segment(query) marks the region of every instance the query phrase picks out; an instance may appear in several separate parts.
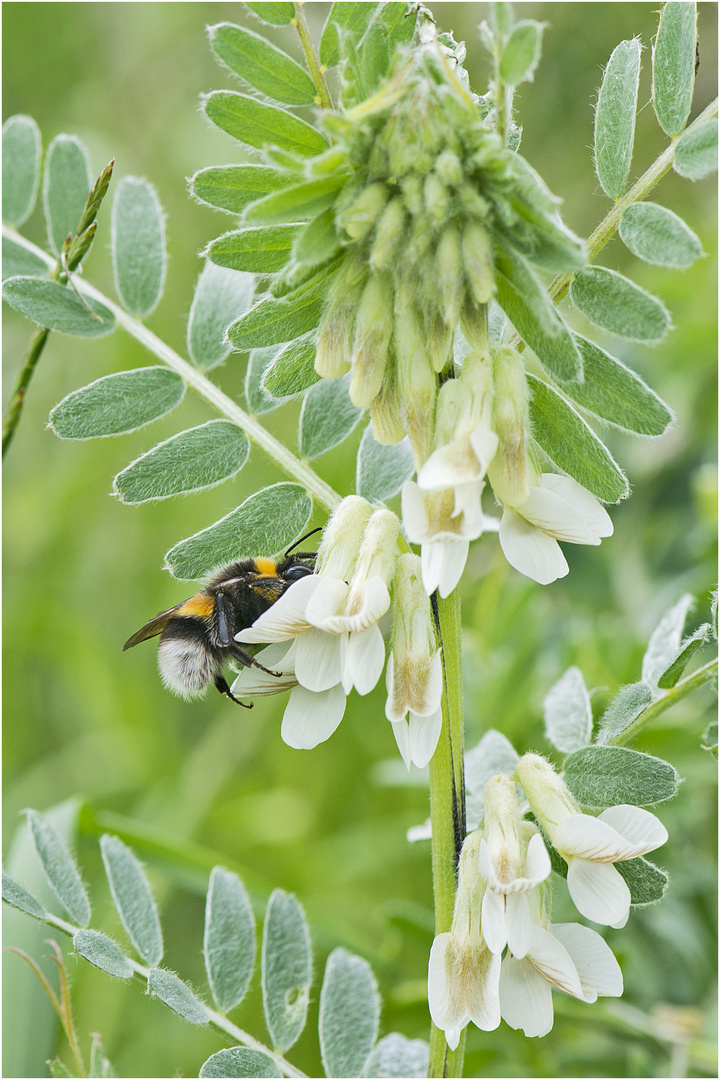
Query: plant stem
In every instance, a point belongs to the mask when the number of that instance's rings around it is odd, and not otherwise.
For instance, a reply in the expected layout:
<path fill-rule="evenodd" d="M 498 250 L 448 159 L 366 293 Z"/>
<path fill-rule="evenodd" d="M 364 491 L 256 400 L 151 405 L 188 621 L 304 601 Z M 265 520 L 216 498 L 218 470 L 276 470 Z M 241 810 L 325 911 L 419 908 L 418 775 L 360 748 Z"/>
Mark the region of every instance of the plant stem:
<path fill-rule="evenodd" d="M 442 653 L 444 681 L 442 730 L 438 744 L 430 763 L 430 798 L 432 837 L 432 865 L 436 935 L 451 930 L 457 881 L 457 864 L 465 836 L 464 739 L 462 696 L 461 635 L 460 600 L 456 589 L 448 598 L 433 600 Z M 462 1077 L 464 1051 L 464 1031 L 458 1048 L 452 1052 L 448 1048 L 444 1033 L 433 1025 L 431 1035 L 429 1077 Z"/>
<path fill-rule="evenodd" d="M 97 300 L 110 309 L 119 325 L 170 368 L 178 372 L 185 381 L 223 415 L 243 429 L 249 438 L 269 455 L 285 472 L 303 486 L 317 502 L 332 513 L 342 499 L 307 463 L 298 458 L 262 426 L 257 419 L 243 410 L 200 371 L 187 362 L 137 319 L 130 315 L 88 282 L 79 278 L 74 282 L 80 293 Z M 43 251 L 20 235 L 9 231 L 3 225 L 3 234 L 11 235 L 14 241 L 52 265 L 54 261 Z"/>
<path fill-rule="evenodd" d="M 13 438 L 21 416 L 27 390 L 36 366 L 49 336 L 50 331 L 46 328 L 37 327 L 30 340 L 23 362 L 15 380 L 3 418 L 2 437 L 2 456 L 4 456 Z"/>
<path fill-rule="evenodd" d="M 608 741 L 608 745 L 624 745 L 636 736 L 638 732 L 651 723 L 666 710 L 695 690 L 717 678 L 718 662 L 717 658 L 697 670 L 670 689 L 644 709 L 629 726 L 614 738 Z"/>
<path fill-rule="evenodd" d="M 295 17 L 293 22 L 297 30 L 309 70 L 318 94 L 318 102 L 322 108 L 332 109 L 332 103 L 322 70 L 315 55 L 314 49 L 303 11 L 303 6 L 301 1 L 294 4 L 295 10 Z"/>

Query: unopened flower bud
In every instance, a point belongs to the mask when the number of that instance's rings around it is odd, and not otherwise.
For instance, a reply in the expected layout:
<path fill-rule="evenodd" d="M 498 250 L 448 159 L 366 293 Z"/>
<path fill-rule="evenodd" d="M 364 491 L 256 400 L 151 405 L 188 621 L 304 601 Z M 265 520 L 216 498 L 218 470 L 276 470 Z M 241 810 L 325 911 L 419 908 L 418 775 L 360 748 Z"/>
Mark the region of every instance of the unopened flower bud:
<path fill-rule="evenodd" d="M 464 290 L 460 235 L 456 226 L 450 225 L 443 230 L 437 245 L 436 256 L 437 283 L 442 298 L 445 320 L 452 328 L 456 325 L 461 307 Z"/>
<path fill-rule="evenodd" d="M 534 814 L 552 843 L 558 826 L 562 821 L 581 812 L 567 786 L 548 761 L 539 755 L 533 754 L 524 754 L 518 761 L 514 775 L 523 788 Z"/>
<path fill-rule="evenodd" d="M 402 440 L 407 434 L 405 429 L 397 379 L 395 358 L 391 350 L 387 362 L 385 378 L 379 394 L 371 402 L 371 416 L 375 441 L 382 445 L 392 445 Z"/>
<path fill-rule="evenodd" d="M 364 531 L 373 511 L 371 505 L 364 499 L 359 496 L 347 496 L 339 505 L 331 517 L 324 531 L 317 558 L 316 573 L 348 581 L 355 566 Z"/>
<path fill-rule="evenodd" d="M 447 185 L 457 185 L 461 183 L 463 178 L 462 164 L 456 153 L 449 149 L 442 152 L 436 160 L 435 170 L 442 181 Z"/>
<path fill-rule="evenodd" d="M 464 268 L 469 282 L 472 295 L 476 303 L 482 305 L 488 303 L 495 290 L 493 250 L 490 237 L 485 227 L 478 222 L 472 221 L 465 225 L 462 234 L 462 252 Z"/>
<path fill-rule="evenodd" d="M 356 604 L 362 599 L 362 592 L 367 582 L 373 578 L 379 578 L 387 585 L 392 577 L 396 554 L 397 539 L 400 525 L 398 517 L 392 512 L 386 509 L 378 509 L 373 512 L 365 528 L 356 563 L 346 606 L 347 612 L 352 613 Z"/>
<path fill-rule="evenodd" d="M 350 400 L 358 408 L 366 408 L 380 391 L 385 374 L 387 355 L 393 332 L 393 290 L 392 281 L 388 273 L 370 275 L 362 295 L 355 322 L 352 362 L 353 373 L 349 391 Z"/>
<path fill-rule="evenodd" d="M 530 484 L 533 478 L 529 473 L 529 464 L 527 456 L 527 442 L 529 431 L 528 406 L 528 391 L 524 365 L 519 354 L 508 346 L 493 350 L 494 398 L 492 412 L 492 426 L 499 439 L 498 448 L 488 473 L 496 497 L 505 505 L 513 507 L 521 505 L 528 497 Z"/>
<path fill-rule="evenodd" d="M 460 315 L 460 325 L 464 336 L 473 349 L 480 353 L 485 352 L 489 344 L 488 322 L 487 305 L 477 306 L 473 301 L 469 294 L 466 293 Z"/>
<path fill-rule="evenodd" d="M 429 454 L 432 441 L 433 418 L 437 388 L 437 378 L 427 351 L 421 318 L 413 302 L 413 290 L 410 279 L 406 279 L 395 292 L 395 345 L 397 357 L 399 391 L 403 410 L 418 468 Z"/>
<path fill-rule="evenodd" d="M 400 195 L 394 197 L 389 201 L 378 220 L 374 242 L 371 251 L 369 261 L 372 268 L 378 270 L 389 267 L 393 260 L 399 252 L 399 245 L 406 223 L 406 212 Z"/>
<path fill-rule="evenodd" d="M 401 184 L 401 188 L 405 205 L 412 216 L 416 217 L 422 214 L 423 206 L 423 187 L 422 182 L 418 174 L 414 172 L 402 178 Z"/>
<path fill-rule="evenodd" d="M 424 199 L 426 210 L 434 221 L 441 223 L 447 215 L 449 202 L 449 198 L 447 188 L 439 176 L 435 173 L 431 173 L 425 178 L 424 187 Z"/>
<path fill-rule="evenodd" d="M 347 233 L 351 240 L 359 240 L 366 236 L 375 224 L 386 204 L 389 196 L 389 189 L 384 183 L 374 182 L 365 188 L 351 204 L 338 215 L 338 223 Z"/>
<path fill-rule="evenodd" d="M 459 199 L 462 206 L 470 215 L 484 221 L 489 215 L 490 211 L 490 207 L 487 201 L 476 189 L 472 184 L 466 183 L 459 188 Z"/>
<path fill-rule="evenodd" d="M 330 289 L 327 306 L 318 330 L 316 353 L 314 364 L 316 372 L 322 377 L 332 379 L 344 374 L 350 369 L 351 351 L 355 319 L 365 283 L 365 271 L 361 269 L 360 261 L 349 257 L 338 271 Z"/>

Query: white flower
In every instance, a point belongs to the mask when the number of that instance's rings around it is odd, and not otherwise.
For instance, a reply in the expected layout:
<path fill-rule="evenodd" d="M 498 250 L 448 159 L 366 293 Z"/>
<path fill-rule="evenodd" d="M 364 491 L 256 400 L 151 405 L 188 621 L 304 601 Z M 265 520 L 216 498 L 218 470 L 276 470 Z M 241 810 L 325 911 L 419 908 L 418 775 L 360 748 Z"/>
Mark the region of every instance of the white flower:
<path fill-rule="evenodd" d="M 548 584 L 568 574 L 568 566 L 557 541 L 599 546 L 602 538 L 612 535 L 613 527 L 607 512 L 593 495 L 571 478 L 551 473 L 545 473 L 540 476 L 536 485 L 530 485 L 528 498 L 518 506 L 505 505 L 499 531 L 500 544 L 509 563 L 517 570 L 541 584 Z"/>
<path fill-rule="evenodd" d="M 430 595 L 437 589 L 443 598 L 449 595 L 459 582 L 466 562 L 470 541 L 478 538 L 487 527 L 492 528 L 492 519 L 486 518 L 482 511 L 480 500 L 483 482 L 473 482 L 437 491 L 422 491 L 414 481 L 408 481 L 403 485 L 401 496 L 403 521 L 408 541 L 421 545 L 422 576 L 426 592 Z"/>
<path fill-rule="evenodd" d="M 460 857 L 457 891 L 451 931 L 437 935 L 431 949 L 428 973 L 428 1002 L 433 1023 L 444 1032 L 448 1046 L 453 1050 L 457 1048 L 462 1030 L 471 1021 L 482 1030 L 494 1030 L 500 1023 L 499 984 L 500 972 L 500 955 L 491 953 L 483 938 L 481 928 L 481 907 L 485 886 L 477 868 L 478 848 L 480 834 L 476 832 L 466 838 Z"/>
<path fill-rule="evenodd" d="M 515 774 L 524 789 L 531 807 L 553 846 L 568 864 L 567 885 L 574 904 L 586 918 L 617 928 L 624 926 L 628 918 L 631 899 L 630 891 L 624 879 L 612 864 L 641 856 L 665 843 L 668 836 L 666 829 L 654 815 L 636 806 L 622 804 L 608 808 L 597 817 L 581 813 L 568 789 L 549 763 L 537 755 L 527 754 L 520 759 Z"/>
<path fill-rule="evenodd" d="M 550 925 L 548 930 L 535 923 L 532 927 L 527 955 L 521 959 L 509 954 L 502 963 L 499 990 L 502 1018 L 514 1029 L 522 1029 L 527 1037 L 539 1037 L 549 1033 L 553 1024 L 553 1009 L 551 988 L 555 987 L 590 1004 L 600 996 L 621 996 L 623 988 L 622 974 L 612 951 L 599 935 L 587 927 L 575 923 Z"/>
<path fill-rule="evenodd" d="M 386 716 L 391 722 L 398 747 L 408 769 L 412 763 L 421 768 L 427 765 L 435 750 L 442 726 L 441 702 L 443 686 L 442 658 L 436 643 L 430 604 L 422 583 L 420 560 L 414 554 L 403 554 L 396 562 L 394 583 L 393 626 L 392 646 L 387 666 L 386 679 L 388 694 L 385 711 Z"/>
<path fill-rule="evenodd" d="M 489 949 L 494 953 L 501 954 L 507 944 L 515 957 L 522 958 L 528 952 L 532 923 L 527 894 L 548 877 L 551 871 L 550 859 L 540 834 L 530 822 L 521 822 L 514 784 L 507 776 L 499 774 L 491 778 L 484 788 L 485 825 L 478 849 L 478 865 L 480 873 L 487 886 L 482 903 L 482 932 Z"/>

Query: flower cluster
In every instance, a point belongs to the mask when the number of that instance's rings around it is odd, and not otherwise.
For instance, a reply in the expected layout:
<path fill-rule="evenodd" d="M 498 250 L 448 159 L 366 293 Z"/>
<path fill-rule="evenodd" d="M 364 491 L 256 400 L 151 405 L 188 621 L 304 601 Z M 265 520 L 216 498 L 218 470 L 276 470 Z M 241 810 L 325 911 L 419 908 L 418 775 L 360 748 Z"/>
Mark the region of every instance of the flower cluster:
<path fill-rule="evenodd" d="M 363 696 L 375 688 L 385 666 L 385 645 L 379 622 L 392 606 L 391 650 L 387 668 L 387 715 L 405 763 L 422 767 L 428 764 L 439 738 L 441 722 L 442 669 L 428 597 L 424 592 L 418 556 L 408 554 L 395 558 L 400 521 L 387 509 L 374 509 L 361 497 L 347 497 L 330 520 L 318 552 L 316 573 L 298 580 L 249 628 L 236 635 L 241 642 L 268 645 L 258 656 L 263 666 L 243 669 L 231 688 L 235 695 L 264 695 L 291 690 L 281 729 L 282 739 L 291 746 L 308 750 L 329 738 L 342 720 L 348 695 L 353 688 Z"/>
<path fill-rule="evenodd" d="M 483 793 L 485 812 L 483 827 L 468 835 L 462 850 L 452 930 L 436 936 L 430 953 L 428 984 L 429 1006 L 434 1024 L 444 1031 L 449 1048 L 456 1049 L 462 1029 L 470 1020 L 483 1030 L 494 1030 L 503 1018 L 510 1027 L 522 1029 L 527 1036 L 543 1036 L 553 1025 L 552 986 L 590 1004 L 600 996 L 620 996 L 623 988 L 622 973 L 610 948 L 596 932 L 578 923 L 553 924 L 549 912 L 550 858 L 537 825 L 522 819 L 514 781 L 502 773 L 489 779 Z M 513 776 L 522 786 L 535 817 L 555 849 L 568 864 L 568 889 L 580 913 L 596 922 L 620 928 L 627 921 L 631 900 L 625 881 L 612 864 L 639 856 L 663 844 L 668 834 L 655 816 L 635 806 L 615 806 L 596 818 L 581 813 L 566 786 L 547 761 L 529 753 L 519 760 Z"/>

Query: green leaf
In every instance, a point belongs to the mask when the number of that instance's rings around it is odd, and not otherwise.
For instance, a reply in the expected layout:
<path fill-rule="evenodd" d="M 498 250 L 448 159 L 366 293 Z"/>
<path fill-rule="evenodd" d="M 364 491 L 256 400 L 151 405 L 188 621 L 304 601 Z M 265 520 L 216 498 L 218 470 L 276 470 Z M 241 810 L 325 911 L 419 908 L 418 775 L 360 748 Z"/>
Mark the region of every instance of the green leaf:
<path fill-rule="evenodd" d="M 231 71 L 262 93 L 275 100 L 294 106 L 312 105 L 315 99 L 316 91 L 311 78 L 297 62 L 262 36 L 245 28 L 229 23 L 222 23 L 208 28 L 210 43 L 214 53 Z"/>
<path fill-rule="evenodd" d="M 278 190 L 264 197 L 247 208 L 245 218 L 246 222 L 271 225 L 286 222 L 295 222 L 312 217 L 332 206 L 348 179 L 348 173 L 335 174 L 313 179 Z"/>
<path fill-rule="evenodd" d="M 269 487 L 251 496 L 237 508 L 211 526 L 175 545 L 165 556 L 165 567 L 179 580 L 198 579 L 216 568 L 241 557 L 271 555 L 284 550 L 301 534 L 309 519 L 313 503 L 299 484 L 283 482 Z"/>
<path fill-rule="evenodd" d="M 507 84 L 516 85 L 524 81 L 532 81 L 541 53 L 543 24 L 530 20 L 522 20 L 515 25 L 500 55 L 499 66 L 500 78 Z"/>
<path fill-rule="evenodd" d="M 87 154 L 81 142 L 74 136 L 61 134 L 52 140 L 47 152 L 43 184 L 43 199 L 49 244 L 54 254 L 59 254 L 68 235 L 75 235 L 91 188 L 91 178 Z"/>
<path fill-rule="evenodd" d="M 5 224 L 16 227 L 22 224 L 30 215 L 34 207 L 39 187 L 42 151 L 40 130 L 32 117 L 18 114 L 9 118 L 2 126 L 2 219 Z"/>
<path fill-rule="evenodd" d="M 242 143 L 261 149 L 267 144 L 304 156 L 313 156 L 327 149 L 328 143 L 322 134 L 309 124 L 286 111 L 259 101 L 254 98 L 232 91 L 214 91 L 203 99 L 202 105 L 206 115 L 215 125 Z"/>
<path fill-rule="evenodd" d="M 41 920 L 46 919 L 48 913 L 38 899 L 37 899 L 21 885 L 3 872 L 2 877 L 2 899 L 12 906 Z"/>
<path fill-rule="evenodd" d="M 668 874 L 641 856 L 634 859 L 618 862 L 613 865 L 625 880 L 630 890 L 632 906 L 644 906 L 662 899 L 669 882 Z"/>
<path fill-rule="evenodd" d="M 652 95 L 655 111 L 660 125 L 668 135 L 676 136 L 683 130 L 690 112 L 694 90 L 697 32 L 697 15 L 696 4 L 687 0 L 669 0 L 662 9 L 652 60 Z"/>
<path fill-rule="evenodd" d="M 569 330 L 549 298 L 546 290 L 522 257 L 504 248 L 496 248 L 495 265 L 498 302 L 514 327 L 536 355 L 551 377 L 565 380 L 580 378 L 582 371 L 580 356 Z"/>
<path fill-rule="evenodd" d="M 210 243 L 204 252 L 215 264 L 235 270 L 265 275 L 273 273 L 285 266 L 289 259 L 294 242 L 303 226 L 295 224 L 284 224 L 242 229 L 224 234 Z"/>
<path fill-rule="evenodd" d="M 278 407 L 282 402 L 276 400 L 264 390 L 263 379 L 265 371 L 279 351 L 279 346 L 271 346 L 267 348 L 252 350 L 249 357 L 245 380 L 245 395 L 249 411 L 256 415 L 261 415 Z"/>
<path fill-rule="evenodd" d="M 564 779 L 574 796 L 582 806 L 594 809 L 604 809 L 618 804 L 651 805 L 672 798 L 677 792 L 681 780 L 673 766 L 660 759 L 622 747 L 591 746 L 579 750 L 567 757 L 564 764 Z"/>
<path fill-rule="evenodd" d="M 375 13 L 378 4 L 365 2 L 334 2 L 329 12 L 321 36 L 319 50 L 320 63 L 327 68 L 331 68 L 338 64 L 341 56 L 340 50 L 339 31 L 346 35 L 350 52 L 358 44 Z"/>
<path fill-rule="evenodd" d="M 40 256 L 36 255 L 21 243 L 10 237 L 2 236 L 2 274 L 3 280 L 13 277 L 20 276 L 47 277 L 49 270 L 48 264 Z"/>
<path fill-rule="evenodd" d="M 294 896 L 277 889 L 271 895 L 266 912 L 262 945 L 262 990 L 265 1019 L 274 1046 L 284 1053 L 297 1041 L 305 1026 L 312 978 L 312 961 L 309 931 L 303 909 Z"/>
<path fill-rule="evenodd" d="M 678 174 L 693 181 L 698 180 L 717 170 L 718 166 L 718 119 L 714 118 L 703 124 L 692 128 L 682 134 L 677 143 L 673 167 Z"/>
<path fill-rule="evenodd" d="M 166 265 L 165 232 L 162 208 L 154 188 L 144 178 L 124 177 L 117 186 L 112 209 L 112 254 L 116 290 L 122 302 L 129 312 L 139 318 L 148 316 L 157 305 L 163 292 Z"/>
<path fill-rule="evenodd" d="M 155 967 L 150 970 L 148 980 L 148 990 L 151 995 L 158 998 L 170 1008 L 189 1022 L 201 1026 L 208 1023 L 209 1017 L 207 1008 L 193 992 L 188 985 L 184 982 L 173 972 Z"/>
<path fill-rule="evenodd" d="M 311 460 L 323 454 L 343 442 L 360 421 L 363 411 L 352 404 L 348 395 L 351 373 L 335 379 L 322 379 L 309 390 L 304 399 L 299 422 L 299 442 L 301 457 Z"/>
<path fill-rule="evenodd" d="M 33 810 L 27 810 L 27 819 L 35 847 L 50 885 L 57 898 L 74 921 L 84 927 L 90 921 L 91 912 L 88 897 L 74 861 L 57 831 L 44 816 Z"/>
<path fill-rule="evenodd" d="M 100 839 L 101 852 L 113 899 L 122 923 L 137 952 L 150 967 L 155 967 L 161 960 L 163 953 L 162 933 L 157 908 L 142 865 L 131 850 L 116 836 L 105 834 Z"/>
<path fill-rule="evenodd" d="M 482 737 L 478 744 L 467 753 L 465 759 L 465 774 L 468 797 L 468 820 L 478 824 L 483 816 L 483 794 L 486 783 L 494 774 L 503 773 L 511 776 L 517 766 L 518 754 L 505 735 L 494 729 L 490 729 Z"/>
<path fill-rule="evenodd" d="M 673 663 L 678 655 L 686 618 L 694 603 L 693 597 L 689 594 L 684 594 L 677 603 L 664 614 L 651 636 L 642 661 L 642 679 L 652 686 L 658 686 L 658 681 Z"/>
<path fill-rule="evenodd" d="M 2 297 L 12 307 L 41 326 L 59 332 L 82 337 L 100 337 L 111 333 L 115 326 L 115 320 L 112 312 L 98 301 L 85 299 L 81 301 L 71 287 L 52 281 L 32 276 L 19 276 L 8 279 L 3 285 Z"/>
<path fill-rule="evenodd" d="M 91 1034 L 92 1041 L 90 1055 L 90 1067 L 89 1076 L 95 1078 L 108 1078 L 117 1076 L 106 1054 L 102 1038 L 97 1032 Z"/>
<path fill-rule="evenodd" d="M 582 358 L 584 375 L 584 382 L 557 380 L 564 395 L 597 417 L 618 428 L 644 435 L 653 436 L 661 435 L 672 420 L 672 413 L 665 403 L 649 388 L 637 374 L 592 342 L 577 334 L 573 336 Z"/>
<path fill-rule="evenodd" d="M 53 1078 L 72 1078 L 74 1075 L 64 1064 L 59 1058 L 48 1062 L 50 1073 Z"/>
<path fill-rule="evenodd" d="M 334 209 L 331 207 L 318 215 L 303 227 L 296 240 L 293 252 L 294 258 L 300 263 L 312 266 L 324 262 L 335 254 L 341 248 L 341 240 L 336 230 Z"/>
<path fill-rule="evenodd" d="M 328 269 L 324 269 L 307 282 L 280 298 L 270 296 L 262 299 L 246 314 L 232 324 L 227 330 L 228 338 L 236 350 L 242 351 L 291 341 L 313 329 L 318 325 L 324 308 L 326 294 L 330 284 Z"/>
<path fill-rule="evenodd" d="M 381 81 L 388 76 L 390 53 L 389 35 L 385 27 L 375 18 L 364 34 L 361 43 L 356 47 L 350 43 L 347 35 L 343 35 L 341 44 L 344 58 L 354 61 L 359 75 L 359 84 L 358 89 L 362 88 L 362 96 L 367 98 L 376 91 Z"/>
<path fill-rule="evenodd" d="M 124 504 L 138 504 L 202 490 L 214 486 L 235 475 L 244 465 L 249 454 L 249 443 L 243 431 L 232 422 L 224 420 L 214 420 L 180 433 L 160 443 L 134 461 L 116 476 L 113 483 L 113 492 Z"/>
<path fill-rule="evenodd" d="M 247 205 L 270 193 L 296 182 L 297 178 L 295 174 L 265 166 L 248 164 L 239 166 L 231 165 L 212 167 L 199 170 L 188 181 L 191 192 L 199 201 L 232 214 L 241 214 Z"/>
<path fill-rule="evenodd" d="M 641 681 L 621 687 L 616 697 L 612 700 L 601 717 L 596 742 L 599 746 L 606 745 L 611 742 L 631 725 L 652 701 L 652 688 L 645 682 Z"/>
<path fill-rule="evenodd" d="M 694 634 L 683 640 L 679 647 L 677 655 L 665 671 L 659 678 L 657 686 L 661 689 L 669 689 L 675 686 L 692 656 L 710 638 L 711 628 L 710 624 L 706 623 L 699 627 Z"/>
<path fill-rule="evenodd" d="M 412 448 L 407 437 L 399 442 L 391 445 L 379 444 L 374 438 L 371 423 L 363 433 L 357 458 L 356 481 L 356 493 L 367 500 L 382 502 L 391 498 L 399 492 L 405 481 L 411 478 L 415 470 Z"/>
<path fill-rule="evenodd" d="M 274 1061 L 269 1055 L 262 1052 L 244 1047 L 233 1047 L 218 1051 L 205 1061 L 201 1067 L 198 1076 L 202 1078 L 234 1078 L 238 1077 L 255 1078 L 269 1078 L 282 1077 L 283 1075 Z M 258 4 L 247 6 L 262 7 L 271 5 Z"/>
<path fill-rule="evenodd" d="M 50 413 L 49 422 L 55 434 L 60 438 L 85 439 L 123 434 L 132 431 L 163 416 L 177 406 L 184 395 L 185 385 L 181 377 L 169 369 L 160 366 L 126 371 L 104 377 L 68 395 Z"/>
<path fill-rule="evenodd" d="M 429 1063 L 429 1045 L 425 1040 L 419 1039 L 410 1040 L 398 1033 L 391 1033 L 380 1040 L 373 1049 L 365 1065 L 364 1075 L 368 1077 L 398 1078 L 427 1076 Z"/>
<path fill-rule="evenodd" d="M 112 976 L 124 979 L 132 977 L 133 973 L 132 965 L 118 944 L 104 933 L 90 929 L 81 929 L 73 937 L 73 946 L 76 952 L 82 956 L 95 966 Z"/>
<path fill-rule="evenodd" d="M 376 981 L 369 964 L 363 959 L 337 947 L 328 958 L 320 997 L 319 1028 L 321 1054 L 326 1077 L 359 1077 L 376 1040 L 379 1022 L 380 1004 Z"/>
<path fill-rule="evenodd" d="M 578 413 L 548 384 L 528 373 L 527 378 L 530 391 L 530 418 L 533 437 L 556 465 L 598 498 L 606 502 L 617 502 L 630 492 L 627 480 L 602 442 Z"/>
<path fill-rule="evenodd" d="M 639 258 L 651 264 L 674 268 L 686 268 L 703 255 L 702 243 L 697 236 L 680 217 L 664 207 L 651 203 L 636 203 L 625 211 L 619 229 L 621 238 L 630 251 Z"/>
<path fill-rule="evenodd" d="M 379 7 L 375 16 L 387 30 L 391 57 L 396 47 L 409 44 L 413 37 L 417 19 L 417 6 L 413 3 L 409 3 L 405 0 L 401 2 L 389 0 Z"/>
<path fill-rule="evenodd" d="M 546 737 L 559 750 L 568 754 L 590 743 L 592 729 L 592 713 L 589 696 L 586 689 L 582 673 L 578 667 L 570 667 L 550 690 L 543 701 Z"/>
<path fill-rule="evenodd" d="M 625 187 L 632 160 L 640 69 L 641 42 L 637 38 L 622 42 L 614 49 L 604 73 L 595 113 L 594 150 L 596 172 L 601 185 L 606 194 L 612 198 L 618 198 Z"/>
<path fill-rule="evenodd" d="M 631 340 L 654 342 L 661 341 L 670 327 L 670 315 L 659 300 L 619 273 L 602 267 L 592 266 L 578 273 L 570 285 L 570 296 L 575 307 L 594 325 Z"/>
<path fill-rule="evenodd" d="M 276 354 L 274 359 L 266 368 L 260 384 L 273 398 L 287 398 L 303 392 L 321 379 L 314 367 L 316 351 L 316 337 L 313 331 L 284 346 Z"/>
<path fill-rule="evenodd" d="M 702 736 L 700 744 L 701 749 L 712 753 L 717 759 L 718 755 L 718 720 L 714 719 L 709 723 Z"/>
<path fill-rule="evenodd" d="M 295 17 L 294 4 L 291 2 L 281 2 L 276 2 L 246 2 L 245 6 L 248 8 L 266 23 L 277 26 L 290 24 Z"/>
<path fill-rule="evenodd" d="M 195 291 L 188 321 L 187 334 L 187 345 L 190 358 L 194 365 L 205 372 L 222 363 L 231 351 L 225 340 L 225 331 L 230 323 L 250 308 L 254 294 L 254 278 L 250 275 L 231 270 L 207 260 L 200 275 Z"/>
<path fill-rule="evenodd" d="M 235 1007 L 244 997 L 252 975 L 255 959 L 255 922 L 250 901 L 244 886 L 238 876 L 216 865 L 211 872 L 206 904 L 203 954 L 211 992 L 219 1010 L 224 1013 Z"/>
<path fill-rule="evenodd" d="M 564 225 L 557 212 L 556 203 L 541 178 L 521 155 L 513 154 L 508 156 L 513 176 L 506 198 L 508 207 L 494 225 L 495 230 L 506 242 L 534 265 L 552 270 L 581 269 L 587 262 L 587 255 L 583 241 Z M 522 274 L 522 267 L 515 269 L 515 274 Z M 552 332 L 552 323 L 547 329 Z M 546 296 L 546 305 L 550 302 Z"/>

